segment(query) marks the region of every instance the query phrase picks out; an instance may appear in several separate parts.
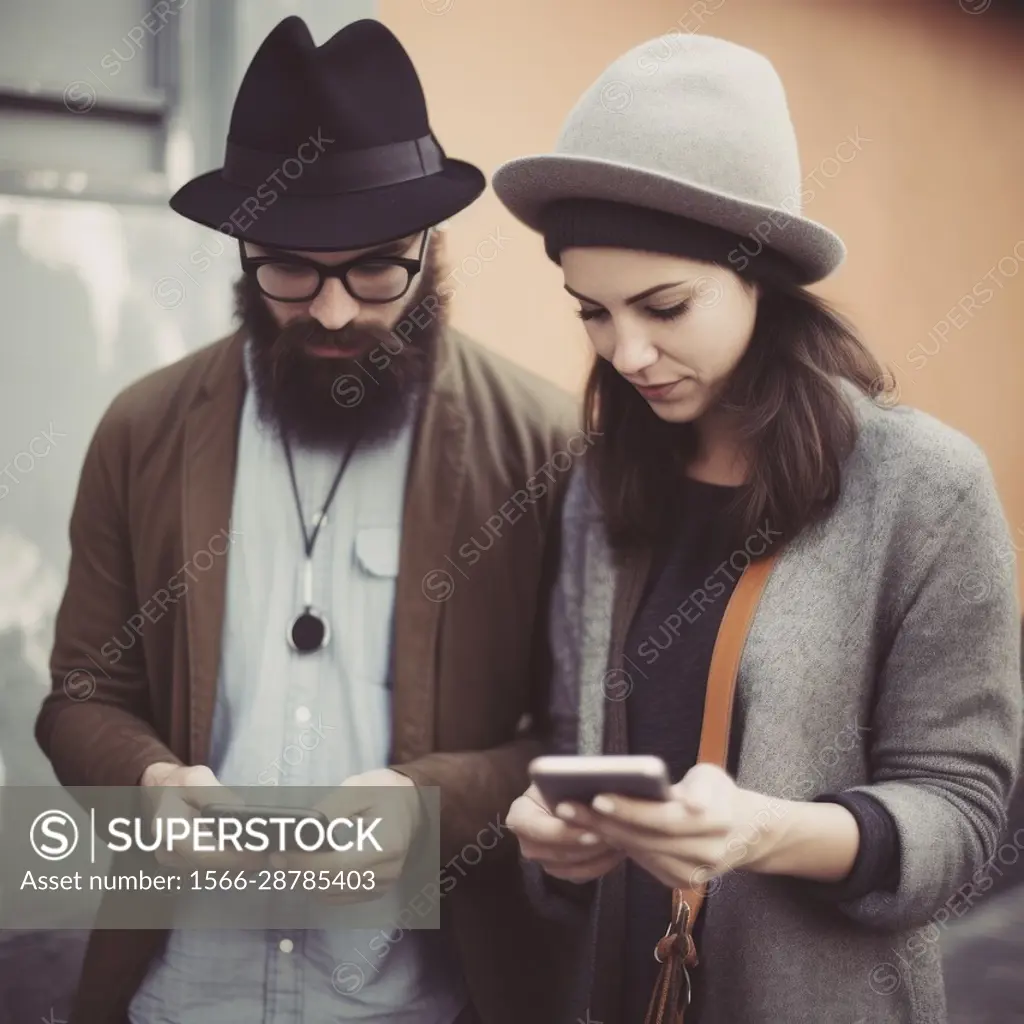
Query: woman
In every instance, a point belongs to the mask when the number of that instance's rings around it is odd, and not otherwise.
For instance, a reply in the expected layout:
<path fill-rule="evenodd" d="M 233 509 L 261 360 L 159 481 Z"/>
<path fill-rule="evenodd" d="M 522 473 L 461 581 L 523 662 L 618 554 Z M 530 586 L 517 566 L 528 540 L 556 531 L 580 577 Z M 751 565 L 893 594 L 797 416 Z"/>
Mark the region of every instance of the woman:
<path fill-rule="evenodd" d="M 948 920 L 983 893 L 1018 764 L 1021 734 L 1019 615 L 1007 527 L 987 461 L 973 442 L 929 416 L 894 404 L 881 367 L 837 312 L 803 288 L 837 268 L 846 251 L 836 235 L 798 213 L 801 188 L 796 143 L 781 84 L 766 58 L 723 40 L 691 35 L 651 70 L 646 43 L 614 62 L 575 106 L 553 154 L 516 159 L 497 170 L 493 187 L 514 216 L 543 233 L 547 254 L 560 265 L 597 357 L 586 389 L 585 415 L 600 440 L 574 474 L 565 506 L 563 562 L 553 607 L 555 751 L 656 754 L 666 761 L 673 783 L 671 799 L 661 804 L 608 795 L 591 804 L 548 807 L 533 788 L 515 802 L 508 818 L 551 906 L 590 903 L 594 930 L 575 1011 L 582 1020 L 635 1024 L 644 1019 L 659 967 L 652 953 L 669 920 L 671 890 L 704 884 L 706 896 L 695 932 L 698 958 L 685 1024 L 817 1024 L 821 1021 L 934 1024 L 946 1019 L 937 939 Z M 710 657 L 726 606 L 743 570 L 776 555 L 742 648 L 727 764 L 696 764 Z"/>

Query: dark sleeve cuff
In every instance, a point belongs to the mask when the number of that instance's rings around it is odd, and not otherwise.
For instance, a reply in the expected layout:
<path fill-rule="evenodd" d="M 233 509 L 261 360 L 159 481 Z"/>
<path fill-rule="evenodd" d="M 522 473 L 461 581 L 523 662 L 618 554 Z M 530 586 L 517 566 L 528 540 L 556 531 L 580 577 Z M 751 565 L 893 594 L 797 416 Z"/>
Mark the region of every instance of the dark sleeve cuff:
<path fill-rule="evenodd" d="M 546 919 L 565 922 L 576 921 L 589 914 L 597 886 L 597 880 L 579 884 L 557 879 L 544 872 L 540 865 L 520 858 L 527 898 L 533 909 Z"/>
<path fill-rule="evenodd" d="M 845 879 L 832 883 L 809 882 L 808 884 L 820 898 L 837 903 L 855 900 L 874 892 L 895 892 L 898 888 L 900 873 L 900 849 L 898 832 L 892 815 L 878 800 L 862 792 L 841 794 L 829 794 L 816 797 L 813 802 L 831 802 L 844 807 L 855 817 L 860 835 L 858 851 L 850 872 Z"/>

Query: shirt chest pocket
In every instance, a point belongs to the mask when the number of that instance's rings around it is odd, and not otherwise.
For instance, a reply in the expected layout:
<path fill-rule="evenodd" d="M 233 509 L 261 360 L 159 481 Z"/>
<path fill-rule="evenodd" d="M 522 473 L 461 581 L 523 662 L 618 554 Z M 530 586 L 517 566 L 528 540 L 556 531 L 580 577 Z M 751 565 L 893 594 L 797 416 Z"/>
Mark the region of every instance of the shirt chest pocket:
<path fill-rule="evenodd" d="M 354 594 L 351 619 L 354 627 L 351 634 L 352 650 L 351 666 L 354 676 L 361 683 L 378 686 L 386 686 L 389 664 L 399 559 L 400 529 L 392 525 L 368 525 L 355 528 L 352 577 Z"/>

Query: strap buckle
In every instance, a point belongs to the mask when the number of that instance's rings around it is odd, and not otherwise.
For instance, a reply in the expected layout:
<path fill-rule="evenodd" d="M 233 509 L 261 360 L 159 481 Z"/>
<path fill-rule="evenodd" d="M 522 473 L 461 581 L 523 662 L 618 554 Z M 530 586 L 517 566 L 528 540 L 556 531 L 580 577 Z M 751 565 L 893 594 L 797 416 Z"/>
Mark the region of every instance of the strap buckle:
<path fill-rule="evenodd" d="M 673 894 L 673 908 L 672 917 L 661 940 L 657 944 L 654 951 L 654 958 L 660 964 L 665 963 L 666 959 L 673 953 L 679 957 L 680 962 L 684 962 L 691 942 L 688 932 L 691 910 L 689 904 L 676 889 Z M 661 952 L 663 948 L 671 952 L 664 956 Z"/>
<path fill-rule="evenodd" d="M 654 958 L 661 967 L 646 1019 L 647 1024 L 667 1024 L 669 1020 L 681 1024 L 684 1014 L 692 999 L 692 981 L 689 966 L 696 966 L 695 948 L 689 930 L 693 920 L 691 903 L 685 898 L 684 890 L 674 889 L 672 901 L 672 915 L 664 936 L 659 940 L 654 950 Z"/>

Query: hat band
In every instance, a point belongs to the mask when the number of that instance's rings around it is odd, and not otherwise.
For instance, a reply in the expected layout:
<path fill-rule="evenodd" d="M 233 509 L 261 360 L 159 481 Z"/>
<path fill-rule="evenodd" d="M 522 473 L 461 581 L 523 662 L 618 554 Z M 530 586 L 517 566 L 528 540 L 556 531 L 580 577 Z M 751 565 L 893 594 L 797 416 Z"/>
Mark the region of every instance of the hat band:
<path fill-rule="evenodd" d="M 738 272 L 749 269 L 750 276 L 776 280 L 798 281 L 802 275 L 795 263 L 783 253 L 769 247 L 752 235 L 741 235 L 690 217 L 618 201 L 584 198 L 554 200 L 542 210 L 545 250 L 550 259 L 560 264 L 562 250 L 572 247 L 609 247 L 668 254 L 703 262 L 718 264 Z"/>
<path fill-rule="evenodd" d="M 299 145 L 294 153 L 282 154 L 248 148 L 227 140 L 222 177 L 231 184 L 256 188 L 272 180 L 296 194 L 321 195 L 368 190 L 426 177 L 444 169 L 444 153 L 431 134 L 416 139 L 341 153 L 325 153 L 322 139 L 312 137 Z"/>

